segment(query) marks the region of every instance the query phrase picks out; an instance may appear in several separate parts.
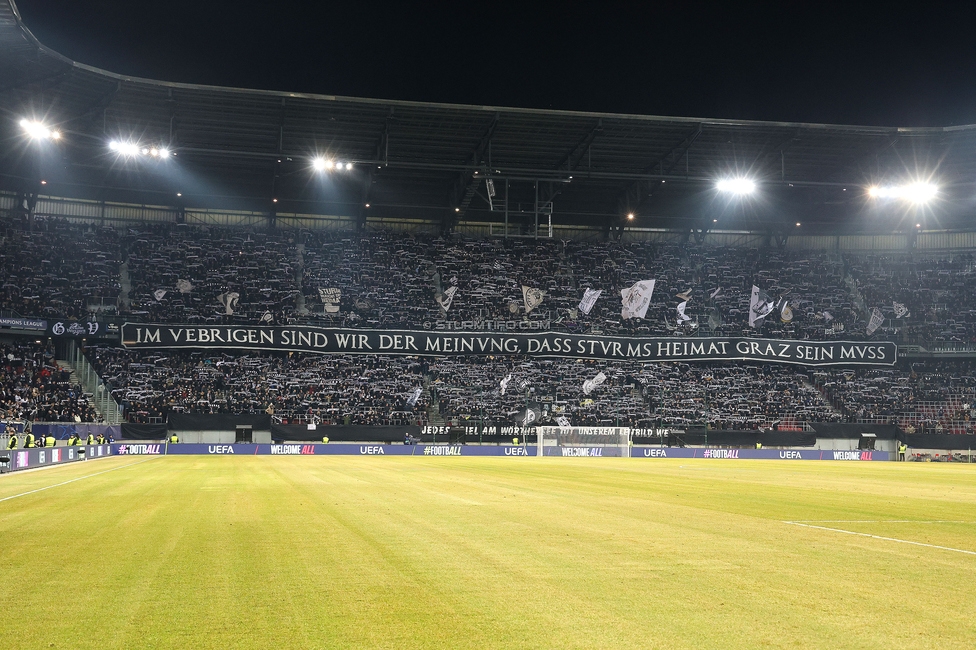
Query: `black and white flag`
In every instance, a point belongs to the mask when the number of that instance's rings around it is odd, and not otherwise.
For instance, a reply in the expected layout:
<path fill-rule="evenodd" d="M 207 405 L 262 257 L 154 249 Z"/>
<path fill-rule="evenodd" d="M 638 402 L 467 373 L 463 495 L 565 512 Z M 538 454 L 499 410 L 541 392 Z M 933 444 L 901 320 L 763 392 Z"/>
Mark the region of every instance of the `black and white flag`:
<path fill-rule="evenodd" d="M 722 315 L 717 306 L 713 306 L 709 314 L 708 319 L 709 327 L 714 330 L 717 329 L 723 325 L 723 320 Z"/>
<path fill-rule="evenodd" d="M 184 294 L 189 293 L 193 290 L 193 286 L 188 280 L 182 279 L 178 279 L 176 283 L 176 287 L 179 292 Z"/>
<path fill-rule="evenodd" d="M 873 308 L 872 310 L 870 319 L 867 326 L 866 333 L 869 335 L 873 334 L 884 322 L 884 317 L 882 312 L 877 308 Z"/>
<path fill-rule="evenodd" d="M 582 388 L 584 394 L 588 395 L 597 387 L 606 381 L 607 378 L 605 374 L 601 371 L 592 379 L 584 381 Z"/>
<path fill-rule="evenodd" d="M 908 308 L 903 304 L 897 302 L 893 302 L 893 308 L 895 317 L 899 319 L 910 315 Z"/>
<path fill-rule="evenodd" d="M 770 314 L 775 308 L 775 304 L 767 293 L 757 286 L 753 285 L 750 299 L 749 318 L 749 326 L 755 328 L 757 324 L 761 325 L 764 318 Z"/>
<path fill-rule="evenodd" d="M 717 287 L 710 295 L 708 299 L 713 300 L 721 294 L 722 288 L 723 287 Z"/>
<path fill-rule="evenodd" d="M 411 407 L 415 407 L 422 393 L 422 387 L 417 387 L 406 400 L 407 405 Z"/>
<path fill-rule="evenodd" d="M 367 298 L 356 298 L 354 301 L 354 306 L 357 310 L 362 311 L 368 311 L 374 308 L 374 304 L 373 301 Z"/>
<path fill-rule="evenodd" d="M 680 299 L 685 302 L 689 301 L 692 293 L 694 289 L 689 289 L 684 292 L 676 294 L 676 297 Z"/>
<path fill-rule="evenodd" d="M 636 282 L 632 287 L 621 290 L 622 304 L 621 315 L 623 319 L 636 318 L 644 318 L 647 312 L 653 294 L 655 283 L 655 279 Z"/>
<path fill-rule="evenodd" d="M 320 299 L 324 306 L 324 313 L 337 313 L 340 308 L 340 302 L 342 293 L 339 288 L 329 287 L 331 288 L 319 288 L 318 291 Z"/>
<path fill-rule="evenodd" d="M 508 374 L 507 376 L 500 381 L 500 394 L 505 395 L 509 383 L 512 379 L 512 375 Z"/>
<path fill-rule="evenodd" d="M 528 426 L 537 421 L 541 418 L 542 413 L 537 404 L 528 407 L 516 415 L 516 419 L 519 425 L 523 427 Z"/>
<path fill-rule="evenodd" d="M 273 323 L 273 317 L 272 313 L 267 309 L 260 318 L 260 322 L 263 323 L 269 324 Z"/>
<path fill-rule="evenodd" d="M 791 307 L 789 307 L 788 301 L 783 301 L 780 312 L 780 319 L 782 323 L 788 323 L 792 321 L 794 316 L 793 311 Z"/>
<path fill-rule="evenodd" d="M 554 419 L 558 426 L 563 429 L 567 428 L 571 428 L 571 424 L 569 420 L 566 416 L 560 416 Z"/>
<path fill-rule="evenodd" d="M 687 300 L 680 303 L 676 306 L 677 316 L 677 322 L 679 325 L 687 321 L 692 320 L 690 316 L 686 315 L 685 311 L 687 306 Z"/>
<path fill-rule="evenodd" d="M 595 304 L 596 301 L 602 293 L 602 289 L 598 290 L 587 288 L 584 293 L 584 295 L 579 304 L 578 309 L 584 314 L 588 315 Z"/>
<path fill-rule="evenodd" d="M 235 292 L 226 292 L 217 296 L 217 300 L 225 309 L 225 315 L 234 315 L 234 310 L 238 306 L 239 293 Z"/>
<path fill-rule="evenodd" d="M 823 314 L 823 319 L 828 323 L 834 320 L 834 317 L 828 311 L 824 311 Z"/>
<path fill-rule="evenodd" d="M 158 289 L 152 294 L 157 302 L 162 301 L 162 300 L 168 292 L 167 290 L 163 289 Z"/>
<path fill-rule="evenodd" d="M 539 289 L 522 285 L 523 297 L 526 315 L 527 314 L 540 305 L 543 301 L 545 294 L 545 292 Z"/>
<path fill-rule="evenodd" d="M 453 301 L 454 297 L 457 292 L 457 286 L 451 286 L 445 291 L 435 295 L 435 299 L 442 309 L 446 312 L 449 310 Z"/>

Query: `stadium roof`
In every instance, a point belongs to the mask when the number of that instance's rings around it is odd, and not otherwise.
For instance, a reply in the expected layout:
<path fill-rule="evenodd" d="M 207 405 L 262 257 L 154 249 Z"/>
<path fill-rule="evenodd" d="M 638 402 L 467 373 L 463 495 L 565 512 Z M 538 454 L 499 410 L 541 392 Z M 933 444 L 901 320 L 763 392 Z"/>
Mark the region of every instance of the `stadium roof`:
<path fill-rule="evenodd" d="M 75 62 L 41 45 L 22 23 L 13 0 L 0 0 L 0 164 L 0 189 L 37 192 L 40 179 L 47 181 L 42 193 L 140 203 L 319 214 L 441 220 L 448 226 L 457 221 L 503 221 L 506 185 L 510 221 L 532 225 L 537 219 L 564 224 L 682 228 L 726 228 L 791 232 L 800 221 L 806 232 L 889 232 L 923 226 L 928 229 L 969 227 L 976 189 L 976 126 L 933 128 L 892 128 L 611 114 L 409 102 L 184 84 L 123 76 Z M 867 187 L 920 181 L 938 183 L 936 200 L 923 206 L 867 197 Z M 755 179 L 760 190 L 753 196 L 735 198 L 715 191 L 716 180 L 740 175 Z M 167 148 L 174 153 L 164 161 L 141 155 L 129 159 L 108 148 L 111 140 Z M 57 142 L 29 142 L 19 124 L 24 119 L 37 119 L 64 134 Z M 315 171 L 311 162 L 316 157 L 352 163 L 351 171 Z M 488 178 L 495 189 L 489 198 Z"/>

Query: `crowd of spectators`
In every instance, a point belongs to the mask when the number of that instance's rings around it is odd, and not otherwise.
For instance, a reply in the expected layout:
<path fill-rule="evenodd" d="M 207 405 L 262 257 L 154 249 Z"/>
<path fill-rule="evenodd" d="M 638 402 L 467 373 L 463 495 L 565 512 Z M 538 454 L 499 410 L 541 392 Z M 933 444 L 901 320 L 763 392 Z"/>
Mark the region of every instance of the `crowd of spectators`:
<path fill-rule="evenodd" d="M 850 421 L 870 421 L 895 423 L 907 430 L 937 432 L 972 433 L 976 422 L 976 362 L 969 360 L 945 361 L 909 361 L 900 362 L 895 368 L 878 369 L 874 368 L 822 369 L 810 373 L 814 383 L 828 400 Z"/>
<path fill-rule="evenodd" d="M 233 355 L 214 354 L 197 351 L 137 352 L 111 347 L 96 347 L 88 349 L 88 357 L 110 389 L 128 421 L 146 423 L 164 421 L 171 412 L 303 415 L 313 421 L 329 424 L 394 425 L 425 422 L 428 399 L 421 394 L 412 406 L 408 401 L 416 390 L 422 388 L 427 363 L 415 359 L 371 356 L 330 356 L 261 352 Z"/>
<path fill-rule="evenodd" d="M 473 329 L 498 327 L 644 336 L 720 335 L 804 339 L 884 339 L 929 345 L 976 343 L 976 298 L 973 293 L 974 259 L 971 253 L 845 254 L 768 248 L 711 247 L 691 241 L 680 243 L 429 237 L 407 233 L 278 231 L 142 223 L 121 230 L 40 219 L 29 230 L 0 219 L 0 307 L 7 315 L 82 318 L 92 311 L 112 309 L 133 320 L 180 323 L 299 323 L 364 328 L 450 329 L 463 322 Z M 422 359 L 237 353 L 215 356 L 207 352 L 139 353 L 100 346 L 88 354 L 131 421 L 157 421 L 173 411 L 302 413 L 328 422 L 364 424 L 427 422 L 432 398 L 432 416 L 452 420 L 508 420 L 537 400 L 551 417 L 565 417 L 576 425 L 617 423 L 760 428 L 784 422 L 887 419 L 913 426 L 965 430 L 973 415 L 972 368 L 965 363 L 930 362 L 885 369 L 804 369 L 756 364 L 638 364 L 511 358 Z M 55 419 L 95 418 L 81 391 L 69 385 L 51 359 L 34 368 L 38 353 L 9 352 L 25 363 L 5 366 L 2 406 L 6 414 Z M 621 319 L 619 291 L 649 278 L 657 283 L 645 318 Z M 789 304 L 793 319 L 774 312 L 756 329 L 747 324 L 752 285 Z M 587 288 L 604 290 L 589 315 L 579 311 L 579 300 Z M 526 314 L 523 286 L 544 291 L 542 304 Z M 872 336 L 865 331 L 873 308 L 881 311 L 886 320 Z M 587 396 L 579 388 L 600 371 L 609 379 Z M 675 307 L 681 301 L 692 320 L 679 324 Z M 515 378 L 502 396 L 499 382 L 510 373 Z M 405 401 L 418 387 L 423 390 L 414 406 Z"/>
<path fill-rule="evenodd" d="M 93 422 L 98 420 L 90 399 L 83 392 L 80 386 L 70 382 L 70 371 L 60 368 L 56 363 L 53 346 L 32 342 L 16 341 L 0 344 L 0 421 Z"/>
<path fill-rule="evenodd" d="M 976 299 L 969 290 L 975 272 L 972 254 L 841 254 L 773 248 L 715 247 L 689 241 L 681 243 L 507 239 L 439 238 L 400 232 L 288 231 L 143 223 L 122 230 L 41 218 L 29 230 L 0 219 L 0 266 L 5 278 L 0 291 L 0 308 L 10 315 L 80 319 L 99 309 L 115 310 L 137 321 L 198 323 L 311 323 L 349 327 L 439 328 L 451 322 L 504 321 L 519 328 L 547 326 L 553 330 L 648 335 L 714 334 L 809 339 L 893 338 L 903 343 L 976 343 Z M 624 319 L 620 315 L 620 290 L 649 279 L 657 280 L 654 295 L 645 319 Z M 753 284 L 790 306 L 792 321 L 775 311 L 757 328 L 748 327 L 749 299 Z M 542 305 L 525 314 L 522 286 L 545 291 Z M 582 314 L 577 305 L 587 288 L 604 290 L 590 314 Z M 866 331 L 873 308 L 885 315 L 885 324 L 870 336 Z M 676 306 L 687 298 L 688 321 L 678 324 Z M 237 296 L 229 312 L 217 297 Z M 904 305 L 908 315 L 899 316 L 894 304 Z M 323 301 L 320 291 L 337 298 Z"/>
<path fill-rule="evenodd" d="M 120 232 L 111 228 L 100 228 L 53 219 L 38 221 L 31 230 L 15 227 L 10 221 L 0 220 L 0 309 L 30 317 L 85 318 L 90 312 L 116 308 L 120 285 Z"/>

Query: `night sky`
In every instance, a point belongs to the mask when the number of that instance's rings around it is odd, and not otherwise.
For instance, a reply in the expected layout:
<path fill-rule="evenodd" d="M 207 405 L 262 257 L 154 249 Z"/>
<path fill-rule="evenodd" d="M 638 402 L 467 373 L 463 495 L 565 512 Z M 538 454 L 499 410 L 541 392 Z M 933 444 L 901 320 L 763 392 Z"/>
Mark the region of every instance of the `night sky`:
<path fill-rule="evenodd" d="M 123 74 L 183 82 L 390 99 L 678 116 L 899 126 L 941 126 L 976 123 L 976 3 L 887 3 L 874 7 L 852 2 L 705 3 L 697 2 L 593 3 L 583 10 L 572 4 L 454 2 L 450 3 L 289 2 L 104 0 L 17 0 L 24 21 L 42 43 L 75 60 Z"/>

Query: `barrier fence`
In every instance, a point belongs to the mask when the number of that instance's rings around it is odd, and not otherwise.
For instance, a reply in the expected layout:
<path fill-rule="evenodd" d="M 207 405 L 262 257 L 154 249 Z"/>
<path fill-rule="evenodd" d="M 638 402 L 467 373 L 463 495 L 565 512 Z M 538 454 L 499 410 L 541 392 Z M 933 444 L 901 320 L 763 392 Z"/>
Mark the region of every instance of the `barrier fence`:
<path fill-rule="evenodd" d="M 15 471 L 109 457 L 114 453 L 113 445 L 107 444 L 103 445 L 79 446 L 65 446 L 45 448 L 36 448 L 5 450 L 0 451 L 0 472 Z"/>
<path fill-rule="evenodd" d="M 112 445 L 114 455 L 285 455 L 302 456 L 325 455 L 360 455 L 432 456 L 436 457 L 471 456 L 528 457 L 537 455 L 539 449 L 534 445 L 443 445 L 334 444 L 297 443 L 293 444 L 206 444 L 123 443 Z M 553 457 L 608 457 L 705 459 L 732 460 L 742 459 L 787 460 L 884 461 L 892 460 L 892 454 L 882 451 L 835 450 L 712 449 L 704 448 L 632 447 L 628 449 L 617 446 L 575 446 L 571 447 L 545 446 L 543 455 Z"/>

